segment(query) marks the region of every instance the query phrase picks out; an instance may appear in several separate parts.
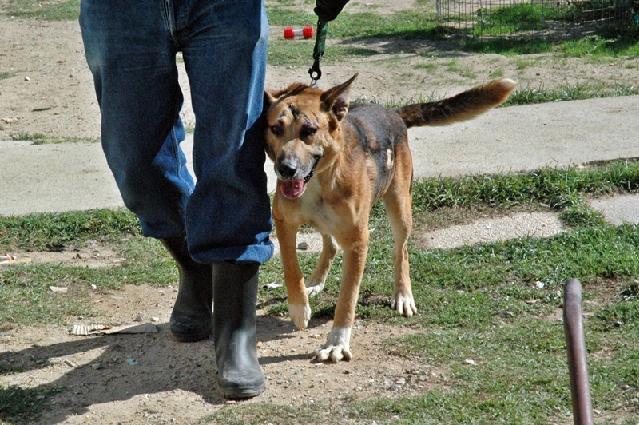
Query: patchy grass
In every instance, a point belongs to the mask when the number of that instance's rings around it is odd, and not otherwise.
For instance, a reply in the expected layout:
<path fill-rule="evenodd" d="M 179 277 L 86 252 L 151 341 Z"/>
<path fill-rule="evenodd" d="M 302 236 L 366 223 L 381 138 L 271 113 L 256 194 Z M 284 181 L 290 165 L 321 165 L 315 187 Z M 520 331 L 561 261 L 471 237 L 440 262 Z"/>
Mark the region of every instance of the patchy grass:
<path fill-rule="evenodd" d="M 78 212 L 56 213 L 45 213 L 17 216 L 0 217 L 0 253 L 17 249 L 29 251 L 58 251 L 69 249 L 78 244 L 84 244 L 87 240 L 110 241 L 116 241 L 122 238 L 140 235 L 138 220 L 133 214 L 123 209 L 114 210 L 97 210 Z"/>
<path fill-rule="evenodd" d="M 9 135 L 11 140 L 18 141 L 30 141 L 34 145 L 69 143 L 92 143 L 99 142 L 99 138 L 89 138 L 51 135 L 47 135 L 40 133 L 13 133 Z"/>
<path fill-rule="evenodd" d="M 622 85 L 606 86 L 594 84 L 578 84 L 574 85 L 567 85 L 553 89 L 537 88 L 529 88 L 517 89 L 504 104 L 504 106 L 515 105 L 535 104 L 548 102 L 580 100 L 603 97 L 630 96 L 639 94 L 639 86 L 631 85 Z"/>
<path fill-rule="evenodd" d="M 285 65 L 290 66 L 299 65 L 307 65 L 309 68 L 313 61 L 312 56 L 314 45 L 314 41 L 310 40 L 301 40 L 291 41 L 278 39 L 269 41 L 268 61 L 270 65 Z M 326 49 L 325 54 L 322 59 L 322 64 L 333 64 L 341 61 L 369 57 L 378 53 L 375 50 L 366 48 L 340 45 L 332 45 Z"/>
<path fill-rule="evenodd" d="M 570 408 L 568 382 L 561 324 L 553 319 L 561 304 L 562 281 L 573 276 L 583 281 L 588 314 L 587 333 L 595 407 L 606 414 L 639 409 L 635 394 L 639 387 L 639 304 L 635 279 L 639 279 L 639 232 L 637 226 L 609 226 L 583 202 L 584 196 L 639 190 L 639 161 L 616 161 L 576 170 L 541 170 L 529 173 L 421 180 L 413 184 L 415 223 L 425 223 L 426 217 L 449 208 L 487 209 L 556 208 L 573 228 L 564 234 L 545 239 L 526 238 L 447 250 L 428 250 L 411 244 L 409 251 L 414 293 L 420 313 L 411 319 L 400 318 L 389 309 L 392 279 L 392 240 L 390 226 L 380 206 L 374 209 L 371 222 L 371 242 L 357 313 L 360 318 L 413 328 L 410 336 L 387 340 L 389 355 L 419 357 L 425 365 L 448 370 L 445 387 L 437 386 L 421 394 L 385 399 L 340 398 L 330 404 L 320 403 L 282 406 L 264 402 L 225 407 L 207 420 L 218 423 L 320 423 L 336 416 L 357 424 L 374 420 L 380 423 L 554 423 L 565 419 Z M 68 249 L 94 239 L 111 246 L 126 260 L 120 265 L 95 269 L 54 265 L 29 265 L 6 269 L 0 275 L 0 322 L 30 324 L 44 321 L 63 322 L 68 315 L 91 315 L 85 301 L 90 283 L 102 288 L 116 288 L 127 283 L 165 285 L 175 281 L 175 267 L 158 242 L 141 237 L 134 216 L 123 210 L 0 218 L 0 252 L 15 249 Z M 331 318 L 334 312 L 343 258 L 339 254 L 322 293 L 310 301 L 316 318 Z M 274 315 L 287 312 L 284 289 L 260 291 L 260 301 Z M 283 279 L 279 260 L 263 265 L 260 280 L 267 282 Z M 302 269 L 309 273 L 317 259 L 317 254 L 300 255 Z M 49 285 L 70 287 L 64 298 L 47 290 Z"/>
<path fill-rule="evenodd" d="M 43 1 L 33 0 L 10 0 L 7 8 L 6 13 L 12 16 L 27 18 L 34 18 L 55 21 L 72 21 L 78 19 L 80 8 L 80 0 L 47 0 Z"/>
<path fill-rule="evenodd" d="M 522 3 L 491 9 L 479 9 L 477 12 L 478 20 L 474 27 L 474 33 L 476 36 L 487 35 L 492 35 L 511 34 L 523 31 L 539 30 L 545 28 L 545 20 L 568 20 L 574 16 L 574 9 L 570 7 L 545 7 L 540 4 L 526 3 Z"/>
<path fill-rule="evenodd" d="M 16 75 L 14 74 L 16 73 L 8 72 L 0 72 L 0 80 L 2 80 L 6 79 L 11 78 Z"/>
<path fill-rule="evenodd" d="M 504 76 L 504 72 L 503 69 L 499 68 L 497 68 L 489 73 L 489 78 L 494 79 L 502 78 Z"/>
<path fill-rule="evenodd" d="M 47 408 L 50 397 L 59 390 L 53 389 L 44 390 L 38 389 L 21 388 L 16 386 L 6 386 L 2 385 L 0 388 L 0 422 L 5 423 L 30 423 L 39 416 L 43 409 Z"/>

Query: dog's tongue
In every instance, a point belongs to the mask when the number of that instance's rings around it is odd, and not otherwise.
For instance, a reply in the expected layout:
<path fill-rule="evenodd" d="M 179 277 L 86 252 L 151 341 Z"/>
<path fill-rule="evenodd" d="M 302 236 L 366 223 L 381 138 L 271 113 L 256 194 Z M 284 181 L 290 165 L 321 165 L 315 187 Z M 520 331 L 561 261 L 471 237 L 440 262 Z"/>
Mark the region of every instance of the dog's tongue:
<path fill-rule="evenodd" d="M 281 182 L 281 189 L 284 196 L 290 199 L 296 199 L 302 196 L 304 189 L 305 183 L 303 179 L 297 180 L 286 180 Z"/>

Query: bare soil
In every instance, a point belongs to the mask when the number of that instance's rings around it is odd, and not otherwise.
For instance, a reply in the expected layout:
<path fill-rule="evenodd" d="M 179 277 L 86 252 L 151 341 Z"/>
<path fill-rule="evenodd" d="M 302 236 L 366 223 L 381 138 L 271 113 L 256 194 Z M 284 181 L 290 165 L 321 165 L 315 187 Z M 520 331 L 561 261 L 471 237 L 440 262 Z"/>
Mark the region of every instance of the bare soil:
<path fill-rule="evenodd" d="M 327 87 L 344 81 L 359 72 L 353 91 L 354 98 L 390 102 L 403 102 L 454 93 L 498 76 L 508 77 L 517 80 L 519 87 L 548 88 L 578 84 L 630 85 L 637 83 L 639 58 L 623 58 L 595 61 L 579 58 L 558 58 L 548 54 L 528 55 L 524 58 L 499 55 L 479 55 L 453 50 L 445 44 L 425 41 L 375 40 L 329 41 L 333 43 L 345 43 L 374 50 L 376 54 L 337 65 L 323 65 L 323 76 L 320 85 Z M 100 131 L 99 113 L 90 73 L 86 66 L 78 24 L 74 22 L 53 22 L 19 19 L 0 14 L 0 27 L 2 31 L 2 48 L 0 52 L 0 140 L 25 137 L 36 134 L 65 139 L 98 140 Z M 267 73 L 267 88 L 281 88 L 294 81 L 306 82 L 308 65 L 300 66 L 269 66 Z M 188 81 L 181 63 L 180 82 L 186 98 L 185 113 L 187 124 L 193 125 L 194 120 L 190 106 Z M 386 5 L 374 9 L 394 11 L 389 2 L 377 1 Z M 282 37 L 279 31 L 273 31 L 272 38 Z"/>
<path fill-rule="evenodd" d="M 214 349 L 212 340 L 189 344 L 178 343 L 171 337 L 167 324 L 177 289 L 146 286 L 127 286 L 123 290 L 92 294 L 91 303 L 97 315 L 90 318 L 68 318 L 68 323 L 130 324 L 149 323 L 157 325 L 158 333 L 80 337 L 70 335 L 68 326 L 17 327 L 0 333 L 0 365 L 17 372 L 0 376 L 2 385 L 18 385 L 23 388 L 56 389 L 49 405 L 37 422 L 42 424 L 61 423 L 69 424 L 106 423 L 136 424 L 193 423 L 213 413 L 226 402 L 216 395 L 214 379 Z M 265 315 L 260 309 L 258 320 L 258 350 L 261 364 L 267 377 L 267 391 L 261 396 L 248 402 L 270 402 L 280 404 L 325 403 L 344 398 L 357 400 L 373 397 L 392 397 L 410 395 L 446 385 L 447 373 L 427 364 L 398 356 L 399 350 L 383 345 L 382 340 L 411 332 L 410 328 L 385 326 L 358 321 L 353 336 L 354 361 L 335 364 L 316 363 L 311 361 L 312 353 L 323 343 L 332 323 L 313 319 L 307 331 L 295 331 L 288 319 Z"/>

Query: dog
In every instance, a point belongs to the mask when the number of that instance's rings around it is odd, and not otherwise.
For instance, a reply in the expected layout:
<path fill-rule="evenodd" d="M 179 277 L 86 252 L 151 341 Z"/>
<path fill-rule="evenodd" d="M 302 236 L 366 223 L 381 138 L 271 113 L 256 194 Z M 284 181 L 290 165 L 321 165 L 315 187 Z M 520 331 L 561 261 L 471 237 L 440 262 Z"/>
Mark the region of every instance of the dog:
<path fill-rule="evenodd" d="M 321 291 L 336 251 L 335 240 L 343 250 L 343 274 L 332 327 L 326 342 L 315 353 L 315 360 L 334 362 L 351 359 L 350 339 L 358 296 L 366 260 L 369 236 L 368 223 L 371 209 L 376 200 L 382 200 L 391 222 L 394 241 L 394 294 L 390 307 L 408 318 L 417 312 L 411 288 L 407 243 L 412 228 L 411 191 L 413 176 L 412 160 L 407 137 L 407 129 L 414 126 L 443 125 L 470 119 L 504 102 L 516 85 L 509 79 L 494 80 L 440 101 L 409 105 L 393 110 L 374 104 L 349 104 L 349 92 L 356 75 L 345 82 L 326 91 L 296 82 L 282 90 L 265 93 L 265 125 L 266 153 L 274 163 L 277 180 L 272 213 L 280 246 L 290 317 L 298 329 L 306 328 L 312 314 L 307 297 Z M 323 247 L 314 271 L 306 282 L 297 260 L 296 247 L 296 233 L 302 224 L 309 224 L 322 234 Z"/>

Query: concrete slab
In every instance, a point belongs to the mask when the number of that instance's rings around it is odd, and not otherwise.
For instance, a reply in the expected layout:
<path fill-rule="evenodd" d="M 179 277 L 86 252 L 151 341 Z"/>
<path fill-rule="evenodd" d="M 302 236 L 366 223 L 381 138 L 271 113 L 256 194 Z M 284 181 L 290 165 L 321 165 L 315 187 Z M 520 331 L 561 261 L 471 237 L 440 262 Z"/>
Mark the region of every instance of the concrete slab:
<path fill-rule="evenodd" d="M 416 235 L 417 240 L 421 242 L 425 248 L 435 248 L 448 249 L 480 243 L 487 243 L 508 240 L 527 236 L 539 238 L 553 236 L 565 230 L 557 213 L 539 212 L 526 212 L 498 218 L 482 219 L 469 224 L 456 225 Z"/>
<path fill-rule="evenodd" d="M 492 111 L 476 120 L 445 127 L 428 127 L 409 130 L 409 137 L 413 152 L 416 178 L 427 177 L 528 170 L 546 166 L 565 166 L 597 160 L 606 160 L 624 157 L 639 157 L 639 143 L 635 143 L 639 130 L 639 96 L 631 96 L 502 108 Z M 64 211 L 97 208 L 108 208 L 123 205 L 98 144 L 67 144 L 34 146 L 28 143 L 0 141 L 0 215 L 22 214 L 44 211 Z M 269 176 L 269 192 L 276 188 L 272 162 L 266 160 L 265 170 Z M 191 134 L 183 146 L 189 157 L 192 150 Z"/>
<path fill-rule="evenodd" d="M 409 129 L 409 137 L 415 164 L 416 177 L 446 176 L 531 170 L 547 166 L 561 167 L 593 161 L 639 156 L 638 136 L 639 130 L 639 96 L 630 96 L 566 102 L 558 102 L 502 108 L 490 111 L 474 120 L 444 127 L 426 127 Z"/>
<path fill-rule="evenodd" d="M 323 246 L 323 242 L 321 234 L 317 232 L 301 232 L 297 234 L 297 251 L 299 254 L 308 253 L 320 253 Z M 274 245 L 274 256 L 279 256 L 280 252 L 279 242 L 275 236 L 271 238 Z"/>
<path fill-rule="evenodd" d="M 112 208 L 122 205 L 122 201 L 98 144 L 81 143 L 33 146 L 30 142 L 20 142 L 0 141 L 0 215 L 19 215 L 34 212 L 54 212 L 100 208 Z"/>
<path fill-rule="evenodd" d="M 628 195 L 620 195 L 612 197 L 590 200 L 589 203 L 592 208 L 603 213 L 605 220 L 614 225 L 619 225 L 624 223 L 639 224 L 639 194 L 630 194 Z"/>

